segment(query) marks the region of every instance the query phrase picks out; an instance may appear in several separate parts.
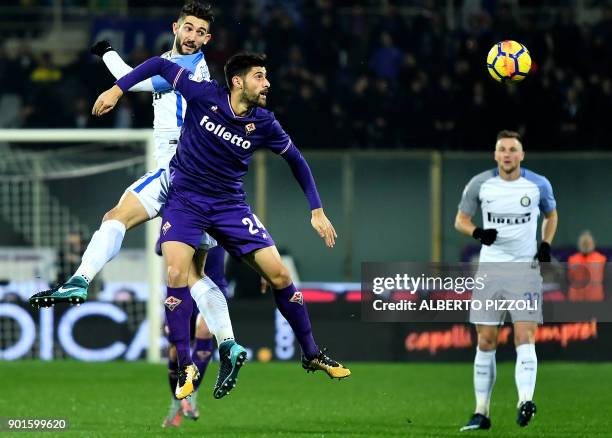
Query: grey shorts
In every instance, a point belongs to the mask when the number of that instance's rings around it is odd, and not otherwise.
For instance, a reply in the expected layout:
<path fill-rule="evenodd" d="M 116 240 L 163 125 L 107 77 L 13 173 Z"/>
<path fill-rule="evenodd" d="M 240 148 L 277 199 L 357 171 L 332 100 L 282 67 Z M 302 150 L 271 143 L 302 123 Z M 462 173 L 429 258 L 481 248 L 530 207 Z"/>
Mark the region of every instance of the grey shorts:
<path fill-rule="evenodd" d="M 484 288 L 473 290 L 470 312 L 470 322 L 475 324 L 488 325 L 502 325 L 509 312 L 512 322 L 533 322 L 541 324 L 543 320 L 542 305 L 542 278 L 540 274 L 539 266 L 529 263 L 515 263 L 492 264 L 488 266 L 480 266 L 477 275 L 484 279 Z"/>

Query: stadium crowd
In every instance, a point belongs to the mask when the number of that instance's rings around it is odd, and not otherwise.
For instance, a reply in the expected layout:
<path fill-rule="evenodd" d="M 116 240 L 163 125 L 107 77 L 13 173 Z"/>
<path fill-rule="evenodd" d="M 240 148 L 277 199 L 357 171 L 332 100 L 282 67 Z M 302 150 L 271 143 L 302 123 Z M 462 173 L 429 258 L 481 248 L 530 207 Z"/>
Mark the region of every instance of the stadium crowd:
<path fill-rule="evenodd" d="M 603 8 L 600 19 L 589 25 L 578 24 L 571 9 L 563 9 L 557 14 L 517 14 L 514 8 L 501 2 L 481 2 L 485 6 L 470 8 L 470 1 L 459 7 L 451 30 L 443 8 L 434 7 L 435 2 L 422 1 L 420 7 L 408 9 L 392 2 L 370 2 L 366 8 L 359 2 L 341 2 L 343 6 L 329 0 L 308 0 L 288 2 L 219 2 L 218 17 L 212 28 L 213 40 L 204 50 L 214 78 L 222 80 L 222 67 L 228 56 L 242 49 L 268 53 L 272 91 L 268 104 L 302 149 L 395 148 L 437 148 L 445 150 L 468 150 L 489 149 L 491 140 L 501 127 L 522 131 L 529 149 L 611 149 L 606 120 L 612 109 L 612 7 Z M 113 115 L 95 120 L 88 113 L 96 95 L 112 83 L 112 78 L 100 61 L 84 49 L 72 64 L 60 67 L 55 64 L 53 53 L 34 54 L 26 42 L 10 55 L 0 46 L 0 76 L 3 86 L 0 99 L 0 127 L 40 128 L 45 127 L 149 127 L 151 122 L 151 96 L 144 93 L 129 95 Z M 529 48 L 534 62 L 530 78 L 517 86 L 500 85 L 490 78 L 485 66 L 486 54 L 494 42 L 504 39 L 518 40 Z M 132 66 L 157 53 L 151 48 L 140 48 L 125 56 Z"/>

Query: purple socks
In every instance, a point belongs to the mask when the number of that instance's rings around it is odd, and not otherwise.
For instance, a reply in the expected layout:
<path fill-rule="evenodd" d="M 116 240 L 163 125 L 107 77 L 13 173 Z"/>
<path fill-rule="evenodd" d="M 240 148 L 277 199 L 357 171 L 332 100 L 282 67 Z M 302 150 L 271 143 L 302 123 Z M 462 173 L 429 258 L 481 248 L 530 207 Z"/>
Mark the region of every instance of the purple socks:
<path fill-rule="evenodd" d="M 315 357 L 319 354 L 319 349 L 314 340 L 312 333 L 311 325 L 305 303 L 301 294 L 292 283 L 288 286 L 282 289 L 274 289 L 274 296 L 277 307 L 283 316 L 289 322 L 306 358 L 311 359 Z"/>
<path fill-rule="evenodd" d="M 200 375 L 199 379 L 194 383 L 194 390 L 197 390 L 202 380 L 208 364 L 212 357 L 213 345 L 213 339 L 200 339 L 196 338 L 195 348 L 192 353 L 192 358 L 193 362 L 197 367 L 199 371 Z"/>
<path fill-rule="evenodd" d="M 193 305 L 191 295 L 188 287 L 175 288 L 167 287 L 167 297 L 165 301 L 165 311 L 166 319 L 169 329 L 169 341 L 176 346 L 179 369 L 182 369 L 186 366 L 192 364 L 190 353 L 190 321 Z"/>

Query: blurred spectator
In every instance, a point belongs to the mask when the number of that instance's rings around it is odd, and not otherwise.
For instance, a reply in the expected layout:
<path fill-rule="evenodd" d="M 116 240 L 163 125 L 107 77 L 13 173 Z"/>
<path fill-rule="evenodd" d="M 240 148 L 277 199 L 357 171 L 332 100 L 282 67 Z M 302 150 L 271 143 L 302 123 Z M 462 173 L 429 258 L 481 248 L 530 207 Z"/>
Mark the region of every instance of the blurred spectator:
<path fill-rule="evenodd" d="M 85 249 L 85 242 L 80 232 L 71 232 L 66 235 L 64 242 L 59 251 L 58 257 L 57 282 L 59 283 L 63 283 L 68 280 L 77 269 L 81 262 L 81 258 Z"/>
<path fill-rule="evenodd" d="M 370 60 L 369 65 L 370 69 L 374 72 L 374 75 L 378 78 L 394 82 L 398 79 L 403 58 L 402 53 L 394 44 L 391 34 L 388 32 L 383 32 L 380 37 L 380 44 L 374 51 Z"/>
<path fill-rule="evenodd" d="M 86 242 L 80 231 L 74 231 L 68 233 L 65 237 L 64 242 L 59 250 L 57 260 L 57 274 L 56 283 L 63 283 L 67 281 L 77 269 L 81 262 L 82 256 L 86 247 Z M 90 284 L 88 290 L 88 297 L 95 300 L 101 289 L 101 282 L 100 277 L 96 277 Z"/>
<path fill-rule="evenodd" d="M 369 95 L 367 100 L 369 104 L 369 110 L 368 123 L 366 124 L 367 142 L 367 146 L 373 148 L 391 148 L 395 147 L 395 134 L 396 130 L 401 129 L 400 120 L 394 110 L 396 106 L 396 102 L 389 82 L 384 79 L 380 78 L 374 81 L 373 88 L 369 90 Z"/>
<path fill-rule="evenodd" d="M 334 35 L 334 38 L 315 38 L 304 46 L 308 54 L 309 63 L 312 69 L 326 76 L 331 80 L 338 72 L 340 54 L 345 43 L 345 39 L 341 29 L 331 11 L 327 11 L 315 19 L 311 31 L 312 35 Z"/>
<path fill-rule="evenodd" d="M 252 52 L 261 53 L 266 53 L 266 42 L 262 35 L 261 29 L 259 25 L 255 24 L 251 24 L 249 28 L 248 35 L 244 41 L 243 46 L 244 50 Z"/>
<path fill-rule="evenodd" d="M 23 301 L 21 297 L 18 293 L 14 292 L 5 292 L 1 297 L 1 298 L 0 302 L 7 303 L 17 304 L 21 304 Z"/>
<path fill-rule="evenodd" d="M 136 301 L 136 292 L 128 288 L 120 288 L 114 292 L 112 300 L 115 303 L 132 303 Z"/>
<path fill-rule="evenodd" d="M 352 75 L 358 75 L 364 73 L 367 66 L 369 51 L 369 34 L 370 30 L 368 24 L 368 19 L 362 5 L 356 5 L 352 7 L 350 15 L 346 19 L 345 27 L 347 34 L 347 38 L 350 42 L 342 55 L 345 59 L 343 63 L 348 73 Z"/>
<path fill-rule="evenodd" d="M 29 83 L 26 85 L 23 93 L 26 100 L 23 112 L 24 124 L 27 127 L 58 127 L 68 125 L 65 114 L 73 109 L 65 105 L 65 96 L 62 95 L 62 72 L 60 68 L 54 64 L 52 53 L 48 52 L 43 52 L 39 58 L 36 65 L 32 70 L 29 76 Z M 29 65 L 28 51 L 24 47 L 22 65 Z M 22 69 L 26 72 L 26 66 Z"/>
<path fill-rule="evenodd" d="M 204 50 L 209 68 L 211 77 L 224 85 L 225 83 L 223 68 L 227 59 L 235 53 L 237 49 L 234 46 L 230 35 L 227 30 L 219 26 L 220 27 L 213 28 L 214 35 L 214 39 L 211 44 L 206 46 Z"/>
<path fill-rule="evenodd" d="M 25 89 L 29 81 L 30 75 L 35 65 L 34 56 L 30 47 L 27 43 L 23 42 L 19 44 L 16 52 L 15 57 L 9 60 L 9 67 L 6 72 L 5 76 L 10 84 L 14 84 L 14 91 L 22 93 L 26 91 Z"/>
<path fill-rule="evenodd" d="M 60 81 L 62 78 L 62 71 L 54 64 L 51 52 L 44 52 L 41 56 L 36 66 L 32 72 L 30 76 L 31 81 L 35 83 L 51 83 Z"/>
<path fill-rule="evenodd" d="M 432 140 L 436 144 L 443 148 L 447 148 L 453 145 L 453 141 L 455 138 L 456 118 L 460 113 L 460 106 L 458 106 L 456 89 L 451 77 L 446 74 L 442 74 L 438 79 L 438 84 L 433 95 L 433 107 L 431 108 L 433 119 L 433 128 L 434 132 Z"/>
<path fill-rule="evenodd" d="M 578 252 L 572 255 L 568 259 L 568 278 L 569 282 L 568 299 L 572 301 L 603 301 L 605 297 L 603 285 L 607 257 L 596 250 L 595 241 L 592 235 L 589 231 L 585 231 L 580 234 L 578 241 Z"/>
<path fill-rule="evenodd" d="M 364 74 L 357 78 L 353 85 L 352 92 L 348 97 L 346 107 L 350 109 L 351 116 L 350 121 L 350 127 L 348 131 L 350 138 L 349 142 L 354 148 L 365 147 L 365 141 L 366 137 L 365 133 L 367 126 L 367 118 L 369 115 L 369 106 L 368 97 L 370 88 L 370 84 L 368 76 Z"/>
<path fill-rule="evenodd" d="M 287 52 L 289 48 L 301 42 L 298 36 L 298 30 L 295 25 L 294 20 L 284 8 L 280 6 L 276 6 L 270 12 L 270 18 L 264 31 L 268 53 L 270 56 L 268 60 L 269 67 L 272 71 L 276 71 L 285 61 L 287 57 Z M 236 44 L 242 44 L 238 40 Z M 224 63 L 227 58 L 222 61 Z"/>
<path fill-rule="evenodd" d="M 82 98 L 78 98 L 75 103 L 74 114 L 74 127 L 80 129 L 87 128 L 90 123 L 91 115 L 90 104 L 86 99 Z"/>
<path fill-rule="evenodd" d="M 133 112 L 132 105 L 132 96 L 128 95 L 125 96 L 123 104 L 118 107 L 114 114 L 114 128 L 121 129 L 129 129 L 133 127 L 133 123 L 132 116 Z"/>

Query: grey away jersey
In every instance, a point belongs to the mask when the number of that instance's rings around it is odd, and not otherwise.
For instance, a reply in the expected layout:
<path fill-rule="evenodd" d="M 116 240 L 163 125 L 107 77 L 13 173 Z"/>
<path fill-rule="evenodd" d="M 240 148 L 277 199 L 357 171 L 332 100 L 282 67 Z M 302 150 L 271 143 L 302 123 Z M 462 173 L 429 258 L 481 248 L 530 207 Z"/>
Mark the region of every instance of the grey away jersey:
<path fill-rule="evenodd" d="M 537 239 L 538 219 L 540 211 L 548 213 L 557 208 L 550 182 L 545 177 L 525 169 L 521 169 L 521 175 L 517 180 L 507 181 L 500 178 L 497 168 L 480 173 L 472 178 L 465 188 L 458 209 L 469 216 L 474 216 L 479 205 L 481 207 L 483 219 L 483 228 L 493 228 L 498 231 L 497 240 L 490 246 L 482 245 L 479 262 L 488 262 L 531 261 L 537 251 Z"/>

